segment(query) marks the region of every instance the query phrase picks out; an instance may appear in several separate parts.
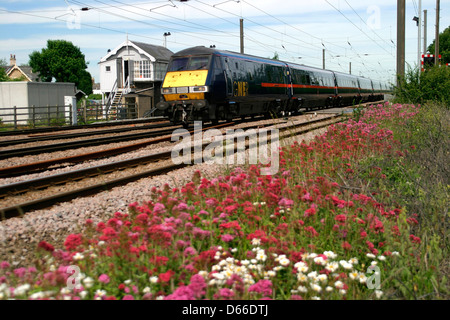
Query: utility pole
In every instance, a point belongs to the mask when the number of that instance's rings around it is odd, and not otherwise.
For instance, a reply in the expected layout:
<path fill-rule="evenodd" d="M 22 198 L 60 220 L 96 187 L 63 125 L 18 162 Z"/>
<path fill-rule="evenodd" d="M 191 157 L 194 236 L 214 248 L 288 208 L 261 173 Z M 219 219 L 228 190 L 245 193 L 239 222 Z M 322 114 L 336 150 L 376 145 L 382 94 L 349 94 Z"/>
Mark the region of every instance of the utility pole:
<path fill-rule="evenodd" d="M 422 45 L 421 41 L 422 23 L 422 0 L 418 0 L 419 4 L 418 15 L 419 15 L 418 20 L 418 67 L 420 71 L 421 65 L 421 49 Z"/>
<path fill-rule="evenodd" d="M 243 54 L 244 54 L 244 34 L 243 19 L 240 19 L 240 53 Z"/>
<path fill-rule="evenodd" d="M 427 10 L 424 10 L 424 41 L 423 50 L 423 54 L 426 54 L 427 52 Z"/>
<path fill-rule="evenodd" d="M 435 65 L 438 65 L 439 61 L 439 29 L 440 11 L 440 0 L 437 0 L 436 3 L 436 25 L 435 44 Z"/>
<path fill-rule="evenodd" d="M 397 0 L 397 76 L 403 77 L 405 73 L 405 0 Z"/>
<path fill-rule="evenodd" d="M 323 69 L 325 69 L 325 49 L 323 49 Z"/>
<path fill-rule="evenodd" d="M 349 74 L 352 74 L 352 64 L 350 61 L 349 66 Z"/>

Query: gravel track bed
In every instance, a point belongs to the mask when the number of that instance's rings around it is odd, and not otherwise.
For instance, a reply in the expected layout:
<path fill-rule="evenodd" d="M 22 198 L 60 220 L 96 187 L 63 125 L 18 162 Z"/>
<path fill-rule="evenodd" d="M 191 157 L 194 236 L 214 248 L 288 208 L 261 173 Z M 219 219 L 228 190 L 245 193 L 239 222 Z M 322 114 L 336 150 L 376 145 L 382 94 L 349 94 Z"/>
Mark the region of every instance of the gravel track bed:
<path fill-rule="evenodd" d="M 159 121 L 157 122 L 140 123 L 132 124 L 127 124 L 111 126 L 86 128 L 74 129 L 63 130 L 57 131 L 37 133 L 33 133 L 21 134 L 19 130 L 16 135 L 0 136 L 0 141 L 10 141 L 14 140 L 30 138 L 34 137 L 47 136 L 59 135 L 90 132 L 96 133 L 94 132 L 99 132 L 107 130 L 116 129 L 135 127 L 141 127 L 150 125 L 154 125 L 162 123 L 166 123 L 169 121 Z"/>
<path fill-rule="evenodd" d="M 33 211 L 20 218 L 16 218 L 0 221 L 0 261 L 6 260 L 16 266 L 26 266 L 32 263 L 34 256 L 34 252 L 39 241 L 45 240 L 53 244 L 57 247 L 63 247 L 64 239 L 71 233 L 83 232 L 85 219 L 91 219 L 95 223 L 107 220 L 117 211 L 127 212 L 128 205 L 134 202 L 142 203 L 150 198 L 152 187 L 160 188 L 167 184 L 171 187 L 180 186 L 190 181 L 195 171 L 198 170 L 202 172 L 202 176 L 210 179 L 224 173 L 230 167 L 226 165 L 217 165 L 197 164 L 173 171 L 164 175 L 142 179 L 89 197 L 78 198 L 66 203 L 59 204 L 47 209 Z M 288 144 L 294 141 L 308 141 L 325 132 L 327 128 L 322 128 L 305 134 L 289 138 Z M 291 118 L 288 122 L 296 120 L 305 121 L 311 117 L 304 115 Z M 146 148 L 133 153 L 148 152 Z M 88 163 L 79 166 L 91 166 L 94 164 Z M 110 163 L 112 158 L 103 160 Z M 95 178 L 97 183 L 100 178 Z M 244 128 L 246 124 L 240 124 Z"/>
<path fill-rule="evenodd" d="M 79 137 L 66 139 L 62 139 L 48 140 L 31 142 L 12 146 L 0 147 L 0 151 L 16 150 L 19 149 L 33 147 L 37 147 L 49 145 L 79 141 L 83 141 L 90 140 L 96 138 L 97 132 L 92 132 L 92 135 L 90 136 Z M 163 130 L 167 130 L 171 129 L 175 130 L 176 127 L 168 127 L 163 129 L 159 128 L 146 129 L 123 132 L 104 134 L 98 135 L 98 138 L 117 137 L 128 135 L 130 134 L 151 133 L 157 132 Z"/>

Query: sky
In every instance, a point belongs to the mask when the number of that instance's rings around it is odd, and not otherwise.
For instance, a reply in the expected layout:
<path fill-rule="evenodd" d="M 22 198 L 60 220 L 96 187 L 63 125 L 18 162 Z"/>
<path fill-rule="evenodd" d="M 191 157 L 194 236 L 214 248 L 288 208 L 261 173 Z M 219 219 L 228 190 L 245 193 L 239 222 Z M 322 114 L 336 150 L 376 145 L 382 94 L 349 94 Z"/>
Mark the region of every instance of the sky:
<path fill-rule="evenodd" d="M 130 0 L 0 0 L 0 58 L 9 63 L 10 55 L 15 54 L 18 66 L 28 64 L 30 53 L 46 47 L 47 40 L 63 39 L 71 42 L 82 50 L 88 64 L 88 69 L 95 81 L 99 82 L 99 60 L 126 39 L 164 46 L 174 52 L 195 46 L 208 46 L 215 45 L 217 49 L 240 52 L 240 18 L 244 21 L 244 53 L 269 58 L 278 55 L 280 60 L 323 68 L 323 49 L 325 49 L 325 69 L 342 72 L 354 74 L 380 80 L 394 82 L 396 70 L 397 17 L 397 0 L 363 0 Z M 436 11 L 436 0 L 406 0 L 406 63 L 412 67 L 418 64 L 418 27 L 413 17 L 418 15 L 420 2 L 423 10 L 427 10 L 427 46 L 435 39 Z M 446 0 L 440 2 L 440 32 L 450 25 L 450 1 Z"/>

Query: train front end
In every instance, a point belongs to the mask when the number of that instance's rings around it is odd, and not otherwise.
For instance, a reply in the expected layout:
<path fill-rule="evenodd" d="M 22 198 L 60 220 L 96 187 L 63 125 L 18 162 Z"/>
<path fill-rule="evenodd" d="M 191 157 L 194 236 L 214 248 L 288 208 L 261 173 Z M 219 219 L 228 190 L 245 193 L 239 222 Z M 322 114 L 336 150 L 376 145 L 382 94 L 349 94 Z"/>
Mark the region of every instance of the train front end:
<path fill-rule="evenodd" d="M 194 121 L 209 119 L 208 95 L 210 91 L 209 80 L 208 76 L 211 66 L 212 54 L 208 54 L 204 53 L 196 54 L 181 51 L 173 56 L 170 61 L 168 67 L 161 90 L 163 101 L 159 102 L 156 106 L 160 111 L 161 109 L 173 124 L 182 124 L 186 126 Z"/>

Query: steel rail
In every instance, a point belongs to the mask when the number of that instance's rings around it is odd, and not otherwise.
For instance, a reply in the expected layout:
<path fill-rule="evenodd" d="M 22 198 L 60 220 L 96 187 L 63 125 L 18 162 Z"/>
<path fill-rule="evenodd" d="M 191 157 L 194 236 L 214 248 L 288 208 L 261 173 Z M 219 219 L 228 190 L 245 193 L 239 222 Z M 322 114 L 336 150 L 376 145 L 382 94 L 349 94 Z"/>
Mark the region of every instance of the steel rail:
<path fill-rule="evenodd" d="M 75 198 L 87 196 L 138 180 L 142 178 L 156 175 L 172 171 L 189 165 L 191 164 L 173 164 L 138 173 L 125 177 L 119 178 L 105 182 L 71 191 L 66 192 L 4 208 L 0 209 L 0 219 L 7 219 L 22 216 L 29 211 L 46 208 L 58 203 L 71 200 Z M 70 176 L 72 180 L 76 175 L 80 176 L 80 172 L 102 174 L 109 170 L 112 171 L 132 165 L 140 164 L 140 160 L 146 163 L 155 159 L 161 159 L 171 155 L 172 151 L 167 151 L 142 157 L 104 165 L 74 172 L 61 174 L 56 176 L 37 179 L 34 182 L 36 184 L 38 179 L 42 182 L 49 183 L 52 178 L 56 181 L 59 179 L 64 180 L 63 175 Z M 282 137 L 286 138 L 316 130 L 344 120 L 340 119 L 335 120 L 331 123 L 326 123 L 299 130 L 298 129 L 300 127 L 322 122 L 326 122 L 341 117 L 335 114 L 334 116 L 296 124 L 279 129 L 288 133 Z M 24 185 L 28 182 L 23 182 L 1 188 L 3 194 L 8 194 L 7 188 L 15 188 L 16 192 L 22 188 L 25 189 Z M 202 144 L 202 149 L 211 144 L 207 142 Z M 295 132 L 291 129 L 297 128 Z M 237 146 L 235 143 L 235 151 Z"/>

